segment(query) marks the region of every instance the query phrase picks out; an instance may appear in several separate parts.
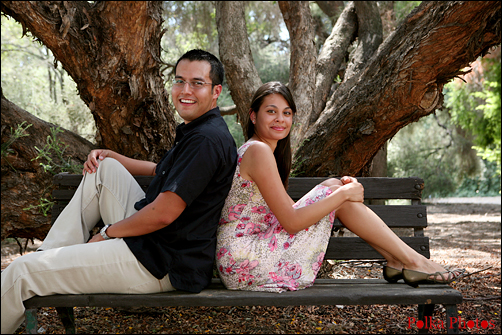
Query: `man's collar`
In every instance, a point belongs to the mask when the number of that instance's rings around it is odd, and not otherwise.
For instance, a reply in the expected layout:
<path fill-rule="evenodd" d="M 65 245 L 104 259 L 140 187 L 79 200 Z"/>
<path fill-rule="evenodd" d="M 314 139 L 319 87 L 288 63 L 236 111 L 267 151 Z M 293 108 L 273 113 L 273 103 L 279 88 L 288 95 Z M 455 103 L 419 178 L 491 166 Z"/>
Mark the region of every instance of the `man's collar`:
<path fill-rule="evenodd" d="M 191 130 L 210 119 L 221 115 L 221 113 L 219 109 L 219 107 L 215 107 L 207 112 L 200 116 L 196 119 L 188 123 L 189 124 L 182 123 L 178 125 L 176 130 L 178 131 L 182 131 L 182 133 L 185 133 Z"/>

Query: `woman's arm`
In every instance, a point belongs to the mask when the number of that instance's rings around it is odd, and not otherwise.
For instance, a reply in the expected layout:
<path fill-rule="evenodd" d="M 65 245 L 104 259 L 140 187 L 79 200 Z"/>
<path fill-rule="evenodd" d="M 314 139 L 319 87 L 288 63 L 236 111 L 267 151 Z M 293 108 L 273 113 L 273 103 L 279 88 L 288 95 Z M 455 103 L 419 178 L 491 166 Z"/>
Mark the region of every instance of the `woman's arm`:
<path fill-rule="evenodd" d="M 101 149 L 97 149 L 91 151 L 86 162 L 84 163 L 83 174 L 86 172 L 91 173 L 95 173 L 98 166 L 98 159 L 102 160 L 106 157 L 114 158 L 118 161 L 128 170 L 131 175 L 142 175 L 151 176 L 155 175 L 155 169 L 157 164 L 152 162 L 134 159 L 125 156 L 117 153 L 111 150 Z"/>
<path fill-rule="evenodd" d="M 291 199 L 284 188 L 277 168 L 275 159 L 270 148 L 266 143 L 258 142 L 248 148 L 242 159 L 240 167 L 241 174 L 243 178 L 251 180 L 256 183 L 264 199 L 285 230 L 290 234 L 294 234 L 314 224 L 334 210 L 341 206 L 346 201 L 355 201 L 362 202 L 364 199 L 363 188 L 361 184 L 355 181 L 351 182 L 339 187 L 328 197 L 308 206 L 296 209 L 291 206 Z"/>

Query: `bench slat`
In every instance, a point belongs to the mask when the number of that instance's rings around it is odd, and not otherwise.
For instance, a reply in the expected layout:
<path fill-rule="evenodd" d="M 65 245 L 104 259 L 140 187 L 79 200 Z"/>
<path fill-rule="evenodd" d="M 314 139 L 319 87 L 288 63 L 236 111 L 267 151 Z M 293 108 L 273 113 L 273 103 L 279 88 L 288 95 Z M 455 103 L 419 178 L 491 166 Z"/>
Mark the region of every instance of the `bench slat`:
<path fill-rule="evenodd" d="M 49 306 L 62 307 L 154 307 L 177 306 L 285 306 L 316 305 L 357 305 L 390 304 L 457 304 L 463 302 L 461 293 L 446 285 L 422 285 L 416 289 L 401 282 L 396 284 L 389 284 L 381 279 L 362 279 L 340 280 L 332 279 L 324 280 L 318 279 L 313 286 L 305 290 L 289 291 L 278 294 L 276 293 L 226 290 L 219 280 L 215 280 L 208 288 L 197 294 L 178 291 L 144 295 L 130 294 L 55 295 L 43 297 L 34 297 L 24 302 L 26 309 Z"/>
<path fill-rule="evenodd" d="M 374 211 L 390 228 L 413 228 L 417 227 L 422 228 L 427 228 L 426 206 L 422 205 L 418 206 L 413 206 L 369 205 L 368 207 Z M 55 204 L 52 208 L 52 224 L 54 222 L 66 205 L 67 204 Z M 334 227 L 344 227 L 337 219 L 334 224 Z"/>
<path fill-rule="evenodd" d="M 365 199 L 421 199 L 421 192 L 424 186 L 423 179 L 416 177 L 402 178 L 358 177 L 359 182 L 365 187 Z M 292 177 L 289 182 L 289 188 L 288 192 L 292 198 L 296 200 L 302 197 L 308 191 L 318 184 L 328 178 L 326 177 L 302 177 L 298 178 Z M 53 179 L 53 183 L 61 187 L 77 187 L 82 179 L 82 175 L 73 175 L 68 173 L 55 175 Z M 133 176 L 142 187 L 146 187 L 153 178 L 152 176 Z"/>
<path fill-rule="evenodd" d="M 389 227 L 396 228 L 423 228 L 427 227 L 426 205 L 368 205 L 366 206 L 376 213 Z M 337 219 L 334 224 L 335 227 L 341 227 L 343 226 Z"/>
<path fill-rule="evenodd" d="M 423 179 L 417 177 L 403 178 L 357 177 L 358 181 L 362 184 L 365 189 L 365 199 L 409 199 L 420 200 L 422 191 L 424 187 L 424 183 Z M 290 178 L 290 182 L 288 192 L 292 198 L 296 200 L 300 198 L 308 191 L 318 184 L 328 178 L 321 177 L 301 177 L 299 178 Z"/>
<path fill-rule="evenodd" d="M 325 259 L 338 260 L 366 259 L 377 260 L 384 260 L 384 258 L 374 249 L 359 237 L 331 237 L 328 246 L 325 257 Z M 430 259 L 429 239 L 428 237 L 399 237 L 414 250 Z"/>

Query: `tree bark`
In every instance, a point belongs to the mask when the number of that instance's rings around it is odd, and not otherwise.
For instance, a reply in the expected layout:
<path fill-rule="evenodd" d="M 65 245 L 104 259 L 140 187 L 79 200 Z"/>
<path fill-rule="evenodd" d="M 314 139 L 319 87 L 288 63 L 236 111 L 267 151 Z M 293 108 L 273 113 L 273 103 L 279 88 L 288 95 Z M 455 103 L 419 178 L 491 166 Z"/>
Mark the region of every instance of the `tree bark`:
<path fill-rule="evenodd" d="M 345 72 L 344 79 L 347 80 L 360 70 L 379 47 L 383 39 L 383 34 L 381 18 L 377 4 L 373 1 L 355 1 L 354 4 L 357 15 L 358 31 L 358 44 L 353 54 Z"/>
<path fill-rule="evenodd" d="M 162 2 L 150 1 L 99 2 L 73 1 L 52 2 L 40 1 L 2 1 L 1 11 L 22 23 L 24 33 L 28 30 L 54 53 L 55 57 L 76 83 L 80 96 L 90 109 L 94 117 L 98 131 L 97 141 L 98 146 L 111 149 L 130 157 L 141 159 L 158 160 L 172 144 L 175 124 L 174 115 L 168 103 L 168 97 L 159 68 L 162 63 L 160 56 L 160 42 L 162 35 Z"/>
<path fill-rule="evenodd" d="M 315 31 L 312 17 L 308 1 L 279 1 L 279 5 L 290 36 L 290 69 L 289 88 L 295 100 L 297 111 L 291 133 L 291 142 L 292 150 L 295 151 L 301 141 L 303 134 L 307 131 L 310 121 L 310 117 L 314 106 L 312 97 L 314 96 L 315 88 L 315 74 L 316 58 Z"/>
<path fill-rule="evenodd" d="M 216 21 L 219 38 L 219 43 L 220 59 L 225 67 L 226 77 L 232 98 L 236 105 L 238 118 L 243 128 L 244 136 L 247 138 L 246 130 L 250 104 L 255 91 L 261 86 L 262 82 L 255 67 L 247 34 L 244 7 L 246 3 L 239 1 L 216 1 Z"/>
<path fill-rule="evenodd" d="M 337 15 L 341 13 L 344 7 L 343 1 L 316 1 L 316 2 L 319 7 L 328 17 L 333 18 L 337 16 Z"/>
<path fill-rule="evenodd" d="M 382 145 L 396 134 L 398 130 L 439 108 L 443 101 L 442 89 L 445 84 L 461 73 L 460 69 L 467 66 L 479 56 L 485 55 L 491 47 L 501 43 L 500 26 L 500 2 L 473 2 L 424 2 L 409 15 L 395 32 L 391 34 L 360 71 L 340 85 L 315 124 L 305 134 L 303 144 L 295 154 L 295 173 L 300 176 L 336 176 L 347 175 L 360 176 Z"/>
<path fill-rule="evenodd" d="M 41 159 L 32 160 L 38 156 L 35 146 L 40 149 L 45 146 L 47 137 L 51 135 L 50 128 L 56 126 L 37 118 L 6 99 L 2 93 L 1 102 L 1 138 L 2 144 L 6 143 L 12 133 L 22 121 L 26 121 L 25 125 L 32 124 L 26 131 L 29 136 L 19 138 L 9 147 L 12 151 L 1 160 L 1 240 L 9 237 L 32 238 L 43 239 L 50 228 L 51 215 L 45 216 L 37 209 L 23 210 L 33 205 L 37 205 L 42 197 L 49 199 L 53 188 L 52 183 L 53 174 L 46 172 L 40 164 Z M 65 152 L 65 156 L 70 157 L 74 164 L 81 164 L 85 161 L 90 150 L 94 148 L 92 143 L 69 131 L 57 134 L 58 138 L 68 146 Z M 62 163 L 54 157 L 57 163 Z"/>
<path fill-rule="evenodd" d="M 345 59 L 349 45 L 354 41 L 357 31 L 357 16 L 355 12 L 354 2 L 350 2 L 345 8 L 333 29 L 331 34 L 326 41 L 317 60 L 316 69 L 316 85 L 314 97 L 314 108 L 309 123 L 310 124 L 316 121 L 323 110 L 330 95 L 334 81 Z"/>

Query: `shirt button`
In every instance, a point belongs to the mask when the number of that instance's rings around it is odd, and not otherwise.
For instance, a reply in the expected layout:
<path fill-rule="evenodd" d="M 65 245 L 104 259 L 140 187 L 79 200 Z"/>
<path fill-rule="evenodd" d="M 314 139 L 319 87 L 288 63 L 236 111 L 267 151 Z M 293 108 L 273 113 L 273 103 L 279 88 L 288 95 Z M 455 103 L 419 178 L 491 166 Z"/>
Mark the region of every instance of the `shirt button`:
<path fill-rule="evenodd" d="M 164 176 L 165 172 L 165 171 L 163 171 L 162 173 Z"/>

